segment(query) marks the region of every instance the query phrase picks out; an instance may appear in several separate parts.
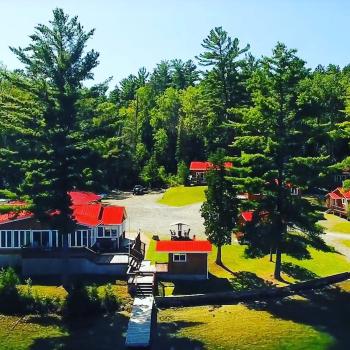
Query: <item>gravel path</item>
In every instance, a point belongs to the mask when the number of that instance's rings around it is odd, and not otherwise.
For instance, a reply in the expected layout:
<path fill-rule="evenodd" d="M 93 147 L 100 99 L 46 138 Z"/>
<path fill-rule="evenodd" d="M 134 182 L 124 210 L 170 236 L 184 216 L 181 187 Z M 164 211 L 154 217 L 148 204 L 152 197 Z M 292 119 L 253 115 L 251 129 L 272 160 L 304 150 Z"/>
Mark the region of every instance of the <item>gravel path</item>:
<path fill-rule="evenodd" d="M 328 244 L 334 247 L 340 253 L 346 257 L 349 262 L 350 260 L 350 248 L 345 245 L 341 243 L 341 240 L 350 240 L 350 234 L 336 232 L 326 231 L 326 233 L 323 237 L 327 244 Z"/>
<path fill-rule="evenodd" d="M 179 221 L 189 224 L 191 228 L 190 234 L 194 234 L 198 237 L 204 237 L 204 231 L 203 220 L 200 214 L 201 203 L 179 207 L 173 207 L 157 203 L 157 200 L 161 198 L 162 193 L 154 193 L 138 196 L 134 196 L 128 193 L 123 193 L 120 197 L 120 199 L 106 200 L 107 203 L 118 205 L 125 206 L 128 216 L 127 227 L 127 231 L 136 233 L 139 228 L 143 232 L 160 235 L 168 235 L 170 224 Z"/>

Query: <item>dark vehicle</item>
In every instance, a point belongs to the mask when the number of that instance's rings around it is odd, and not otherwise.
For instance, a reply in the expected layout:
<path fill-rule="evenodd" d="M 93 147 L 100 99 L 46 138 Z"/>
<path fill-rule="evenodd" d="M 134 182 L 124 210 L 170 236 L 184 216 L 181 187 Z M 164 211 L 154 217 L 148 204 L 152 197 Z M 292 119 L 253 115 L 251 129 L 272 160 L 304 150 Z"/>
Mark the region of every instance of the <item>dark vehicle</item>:
<path fill-rule="evenodd" d="M 135 185 L 132 192 L 134 196 L 135 195 L 143 195 L 145 192 L 145 188 L 143 186 L 139 185 Z"/>

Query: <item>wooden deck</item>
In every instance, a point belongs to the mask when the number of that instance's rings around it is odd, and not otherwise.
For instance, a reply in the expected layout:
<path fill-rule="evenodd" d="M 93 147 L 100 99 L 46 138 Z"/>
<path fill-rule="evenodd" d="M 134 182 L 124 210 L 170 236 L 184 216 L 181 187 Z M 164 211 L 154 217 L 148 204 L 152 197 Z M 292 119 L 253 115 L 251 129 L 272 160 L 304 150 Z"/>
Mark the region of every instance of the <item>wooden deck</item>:
<path fill-rule="evenodd" d="M 130 319 L 129 321 L 126 339 L 126 348 L 146 348 L 150 346 L 151 339 L 152 321 L 152 314 L 154 303 L 154 299 L 152 295 L 148 297 L 140 298 L 135 298 Z"/>

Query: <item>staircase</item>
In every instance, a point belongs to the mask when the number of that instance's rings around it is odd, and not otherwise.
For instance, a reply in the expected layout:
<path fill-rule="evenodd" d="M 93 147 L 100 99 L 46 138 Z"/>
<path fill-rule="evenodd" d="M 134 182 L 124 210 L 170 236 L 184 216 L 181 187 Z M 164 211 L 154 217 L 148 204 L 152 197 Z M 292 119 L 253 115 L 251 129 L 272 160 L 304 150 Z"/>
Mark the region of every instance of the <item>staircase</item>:
<path fill-rule="evenodd" d="M 148 276 L 141 276 L 137 278 L 136 287 L 136 292 L 135 297 L 141 298 L 151 296 L 153 296 L 154 281 L 154 277 L 155 276 L 152 275 Z"/>

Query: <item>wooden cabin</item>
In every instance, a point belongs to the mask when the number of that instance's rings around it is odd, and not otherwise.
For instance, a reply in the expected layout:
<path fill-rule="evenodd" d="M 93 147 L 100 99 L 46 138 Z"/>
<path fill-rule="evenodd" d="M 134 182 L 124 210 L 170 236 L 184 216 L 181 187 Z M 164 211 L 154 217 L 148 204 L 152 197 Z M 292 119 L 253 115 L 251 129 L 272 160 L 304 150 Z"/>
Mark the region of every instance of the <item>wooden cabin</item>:
<path fill-rule="evenodd" d="M 207 240 L 197 240 L 194 236 L 190 239 L 188 225 L 181 223 L 177 223 L 176 236 L 172 234 L 170 240 L 161 240 L 156 242 L 156 252 L 168 254 L 168 263 L 156 263 L 157 276 L 161 279 L 170 280 L 175 280 L 208 279 L 208 255 L 212 250 L 212 244 Z"/>
<path fill-rule="evenodd" d="M 205 161 L 192 161 L 190 164 L 190 169 L 189 182 L 193 185 L 204 185 L 206 184 L 206 180 L 205 176 L 208 171 L 213 169 L 213 165 L 211 162 Z M 224 164 L 225 168 L 232 168 L 233 166 L 234 165 L 230 162 L 225 162 Z"/>
<path fill-rule="evenodd" d="M 348 191 L 341 187 L 339 187 L 334 190 L 326 195 L 326 205 L 328 209 L 327 210 L 328 213 L 332 213 L 346 218 L 348 217 L 349 206 L 350 200 L 350 190 Z"/>

